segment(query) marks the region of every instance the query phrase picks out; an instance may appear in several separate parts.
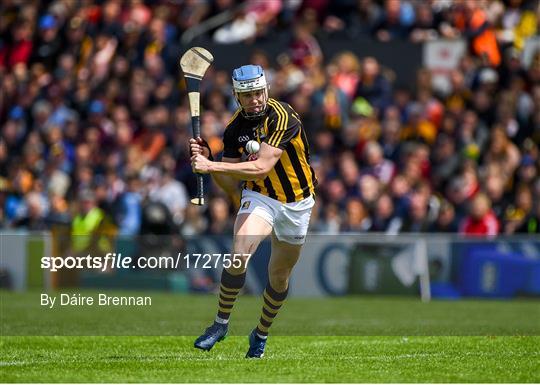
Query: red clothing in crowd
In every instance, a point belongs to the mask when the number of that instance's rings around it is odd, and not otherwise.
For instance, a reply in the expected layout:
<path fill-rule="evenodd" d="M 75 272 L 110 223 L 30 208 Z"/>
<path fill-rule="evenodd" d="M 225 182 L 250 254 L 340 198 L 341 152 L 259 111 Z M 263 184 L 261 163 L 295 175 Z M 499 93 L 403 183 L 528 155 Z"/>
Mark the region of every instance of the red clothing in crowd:
<path fill-rule="evenodd" d="M 6 68 L 6 67 L 10 69 L 14 66 L 19 63 L 27 63 L 30 57 L 32 50 L 33 45 L 31 41 L 27 41 L 23 40 L 15 43 L 11 46 L 3 47 L 5 48 L 0 49 L 0 68 Z"/>
<path fill-rule="evenodd" d="M 476 235 L 493 236 L 498 234 L 500 229 L 498 221 L 493 211 L 490 211 L 479 220 L 474 220 L 471 216 L 467 216 L 464 220 L 461 226 L 460 233 L 466 235 Z"/>

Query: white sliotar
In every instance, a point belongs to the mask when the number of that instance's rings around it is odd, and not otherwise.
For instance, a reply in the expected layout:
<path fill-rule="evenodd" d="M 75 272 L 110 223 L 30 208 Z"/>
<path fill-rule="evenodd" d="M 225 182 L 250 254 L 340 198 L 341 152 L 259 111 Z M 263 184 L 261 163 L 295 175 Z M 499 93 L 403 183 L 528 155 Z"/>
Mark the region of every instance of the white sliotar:
<path fill-rule="evenodd" d="M 255 140 L 251 140 L 246 143 L 246 150 L 249 154 L 253 154 L 257 153 L 260 149 L 260 144 Z"/>

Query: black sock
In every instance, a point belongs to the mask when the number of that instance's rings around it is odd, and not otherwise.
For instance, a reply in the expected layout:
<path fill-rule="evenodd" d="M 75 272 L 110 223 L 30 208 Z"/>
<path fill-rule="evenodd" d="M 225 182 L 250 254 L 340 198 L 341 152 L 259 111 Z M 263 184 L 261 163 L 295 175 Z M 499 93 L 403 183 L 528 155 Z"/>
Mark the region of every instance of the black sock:
<path fill-rule="evenodd" d="M 263 304 L 261 316 L 256 331 L 259 336 L 265 338 L 268 334 L 268 330 L 272 324 L 274 319 L 285 300 L 287 296 L 288 292 L 288 288 L 283 292 L 278 292 L 273 289 L 269 282 L 264 290 L 263 297 L 264 302 Z"/>
<path fill-rule="evenodd" d="M 219 305 L 216 321 L 224 324 L 228 323 L 235 300 L 239 293 L 245 282 L 246 272 L 238 275 L 233 275 L 223 269 L 221 277 L 221 281 L 219 297 Z"/>

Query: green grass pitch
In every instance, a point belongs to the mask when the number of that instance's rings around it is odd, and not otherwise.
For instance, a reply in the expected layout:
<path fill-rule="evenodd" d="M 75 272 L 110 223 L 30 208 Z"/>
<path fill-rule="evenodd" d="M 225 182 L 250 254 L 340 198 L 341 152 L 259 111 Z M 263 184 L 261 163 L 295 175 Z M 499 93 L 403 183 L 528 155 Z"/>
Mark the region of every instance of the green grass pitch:
<path fill-rule="evenodd" d="M 208 382 L 212 383 L 251 382 L 540 382 L 540 339 L 539 334 L 540 302 L 536 300 L 433 302 L 425 304 L 413 298 L 355 297 L 312 299 L 291 298 L 285 305 L 272 328 L 265 358 L 261 360 L 247 360 L 243 358 L 247 348 L 247 335 L 257 322 L 261 301 L 258 297 L 242 296 L 236 306 L 231 323 L 230 336 L 209 352 L 201 352 L 192 347 L 194 339 L 212 319 L 216 304 L 215 296 L 188 296 L 160 293 L 137 293 L 152 296 L 152 306 L 143 308 L 62 307 L 48 310 L 39 306 L 39 292 L 15 294 L 0 291 L 1 301 L 0 382 Z"/>

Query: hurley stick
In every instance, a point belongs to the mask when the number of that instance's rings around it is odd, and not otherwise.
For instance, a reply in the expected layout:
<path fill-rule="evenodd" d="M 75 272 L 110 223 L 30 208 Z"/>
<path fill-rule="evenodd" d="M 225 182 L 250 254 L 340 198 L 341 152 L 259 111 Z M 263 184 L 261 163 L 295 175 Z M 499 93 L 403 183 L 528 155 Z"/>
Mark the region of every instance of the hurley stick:
<path fill-rule="evenodd" d="M 203 77 L 208 68 L 213 61 L 213 55 L 207 50 L 200 47 L 193 47 L 184 53 L 180 60 L 180 66 L 185 77 L 189 100 L 190 109 L 192 120 L 192 129 L 194 138 L 200 137 L 200 84 Z M 198 205 L 204 205 L 203 175 L 197 173 L 197 196 L 191 199 L 191 203 Z"/>

